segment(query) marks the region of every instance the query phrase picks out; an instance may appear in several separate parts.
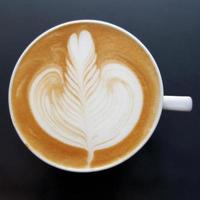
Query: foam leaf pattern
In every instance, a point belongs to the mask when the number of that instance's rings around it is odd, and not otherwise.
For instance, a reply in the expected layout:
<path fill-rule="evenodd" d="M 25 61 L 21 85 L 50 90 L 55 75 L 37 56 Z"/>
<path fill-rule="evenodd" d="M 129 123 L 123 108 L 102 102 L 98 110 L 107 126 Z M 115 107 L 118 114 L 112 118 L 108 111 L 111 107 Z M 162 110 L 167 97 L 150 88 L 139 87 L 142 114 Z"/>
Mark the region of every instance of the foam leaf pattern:
<path fill-rule="evenodd" d="M 39 125 L 47 134 L 60 141 L 69 145 L 82 148 L 88 150 L 88 165 L 93 160 L 94 151 L 110 147 L 122 141 L 134 128 L 140 116 L 143 104 L 143 94 L 141 85 L 135 73 L 126 66 L 116 61 L 109 62 L 103 66 L 99 67 L 96 63 L 97 56 L 93 39 L 89 31 L 84 30 L 78 35 L 74 32 L 68 40 L 67 47 L 69 58 L 66 58 L 66 68 L 64 69 L 57 65 L 49 65 L 34 77 L 30 85 L 29 98 L 29 104 L 34 117 Z"/>

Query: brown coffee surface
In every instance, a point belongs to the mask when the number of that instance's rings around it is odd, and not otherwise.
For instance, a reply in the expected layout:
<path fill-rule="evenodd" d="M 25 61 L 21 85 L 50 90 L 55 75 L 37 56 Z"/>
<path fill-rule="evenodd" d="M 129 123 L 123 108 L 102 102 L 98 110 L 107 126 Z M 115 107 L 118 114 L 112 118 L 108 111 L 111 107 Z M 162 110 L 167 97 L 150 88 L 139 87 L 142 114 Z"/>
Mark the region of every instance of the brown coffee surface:
<path fill-rule="evenodd" d="M 134 150 L 143 140 L 148 134 L 152 126 L 157 115 L 160 99 L 160 85 L 158 76 L 154 64 L 149 56 L 138 43 L 126 34 L 118 30 L 105 25 L 93 23 L 78 23 L 64 26 L 50 32 L 42 37 L 35 43 L 31 47 L 22 58 L 14 75 L 11 87 L 11 110 L 16 128 L 19 130 L 20 134 L 24 139 L 26 146 L 52 162 L 66 167 L 79 168 L 83 168 L 87 167 L 87 150 L 71 146 L 61 142 L 47 134 L 40 126 L 35 119 L 31 111 L 28 99 L 28 94 L 31 82 L 35 76 L 45 67 L 54 64 L 66 69 L 66 62 L 65 58 L 69 56 L 66 47 L 68 38 L 74 33 L 78 34 L 83 30 L 89 31 L 94 39 L 97 56 L 97 66 L 101 66 L 108 60 L 116 60 L 124 64 L 137 75 L 142 86 L 144 99 L 142 111 L 140 118 L 136 125 L 129 135 L 119 143 L 108 148 L 98 150 L 94 152 L 94 157 L 91 163 L 90 167 L 98 167 L 110 164 L 124 157 Z"/>

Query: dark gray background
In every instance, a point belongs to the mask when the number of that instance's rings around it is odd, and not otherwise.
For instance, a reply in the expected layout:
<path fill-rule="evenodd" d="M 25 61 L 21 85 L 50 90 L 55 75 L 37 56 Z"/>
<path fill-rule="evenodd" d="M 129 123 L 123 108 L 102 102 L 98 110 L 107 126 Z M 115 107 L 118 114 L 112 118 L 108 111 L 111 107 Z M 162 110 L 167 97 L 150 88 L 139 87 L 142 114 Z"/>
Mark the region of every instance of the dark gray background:
<path fill-rule="evenodd" d="M 45 199 L 49 200 L 63 197 L 67 199 L 78 199 L 99 197 L 105 199 L 130 200 L 147 200 L 200 199 L 200 121 L 199 112 L 200 72 L 200 0 L 83 0 L 64 1 L 43 0 L 39 1 L 17 0 L 7 1 L 1 0 L 0 7 L 0 117 L 0 200 L 12 199 L 16 200 L 30 199 Z M 10 76 L 17 60 L 24 49 L 36 36 L 55 25 L 72 20 L 86 18 L 109 21 L 126 29 L 135 35 L 148 47 L 158 64 L 163 78 L 165 94 L 172 95 L 192 95 L 194 102 L 194 110 L 190 113 L 168 112 L 164 110 L 159 124 L 154 134 L 144 148 L 133 157 L 118 167 L 97 173 L 87 174 L 77 174 L 62 171 L 49 166 L 42 162 L 28 151 L 18 137 L 11 122 L 8 110 L 7 95 Z"/>

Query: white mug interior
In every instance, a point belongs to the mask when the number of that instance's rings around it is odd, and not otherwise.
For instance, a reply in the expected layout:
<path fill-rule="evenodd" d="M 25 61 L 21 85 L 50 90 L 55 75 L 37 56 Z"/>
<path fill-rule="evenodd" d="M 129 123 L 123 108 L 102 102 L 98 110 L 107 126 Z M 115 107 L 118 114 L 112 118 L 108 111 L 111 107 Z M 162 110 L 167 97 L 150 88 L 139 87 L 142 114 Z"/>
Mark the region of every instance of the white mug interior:
<path fill-rule="evenodd" d="M 108 26 L 115 29 L 120 31 L 120 32 L 124 33 L 134 40 L 145 52 L 149 57 L 153 64 L 158 78 L 159 84 L 160 96 L 160 100 L 158 105 L 157 112 L 155 116 L 153 124 L 149 131 L 146 135 L 145 137 L 136 148 L 134 148 L 131 152 L 120 159 L 116 161 L 106 165 L 100 167 L 90 168 L 79 168 L 81 169 L 76 168 L 68 167 L 60 165 L 49 160 L 37 152 L 38 151 L 30 146 L 28 146 L 28 147 L 31 152 L 40 159 L 46 163 L 57 168 L 68 171 L 75 172 L 94 172 L 103 170 L 111 168 L 118 165 L 127 160 L 139 151 L 146 143 L 149 139 L 153 133 L 159 121 L 161 115 L 163 104 L 163 84 L 160 72 L 158 67 L 153 57 L 149 51 L 141 41 L 135 36 L 129 32 L 122 28 L 111 23 L 106 22 L 98 20 L 92 20 L 89 19 L 85 20 L 77 20 L 68 22 L 55 26 L 52 28 L 46 31 L 33 40 L 24 51 L 18 60 L 15 66 L 11 76 L 9 87 L 8 95 L 8 99 L 9 111 L 11 116 L 12 122 L 15 128 L 18 135 L 24 144 L 27 146 L 26 143 L 27 143 L 25 139 L 16 125 L 11 107 L 11 90 L 13 82 L 14 77 L 20 63 L 24 56 L 33 45 L 41 38 L 45 35 L 46 35 L 50 32 L 55 30 L 63 26 L 80 23 L 94 23 Z"/>

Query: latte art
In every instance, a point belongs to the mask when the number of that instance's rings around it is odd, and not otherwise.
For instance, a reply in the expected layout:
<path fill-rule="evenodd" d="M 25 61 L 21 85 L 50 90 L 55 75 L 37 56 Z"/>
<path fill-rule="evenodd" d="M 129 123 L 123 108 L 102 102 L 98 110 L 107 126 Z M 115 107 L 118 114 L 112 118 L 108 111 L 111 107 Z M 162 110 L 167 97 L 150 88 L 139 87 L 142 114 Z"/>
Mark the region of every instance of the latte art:
<path fill-rule="evenodd" d="M 98 66 L 96 62 L 98 57 L 92 35 L 88 30 L 82 30 L 79 34 L 74 33 L 68 38 L 66 50 L 70 56 L 65 58 L 66 64 L 65 69 L 57 64 L 53 64 L 46 66 L 35 75 L 29 85 L 29 93 L 28 95 L 29 105 L 36 121 L 43 130 L 52 137 L 66 144 L 87 150 L 88 154 L 87 162 L 89 166 L 93 158 L 94 152 L 97 150 L 108 148 L 121 142 L 134 128 L 140 117 L 143 106 L 143 93 L 141 84 L 137 76 L 129 67 L 115 59 L 109 60 L 105 60 L 104 65 Z"/>

